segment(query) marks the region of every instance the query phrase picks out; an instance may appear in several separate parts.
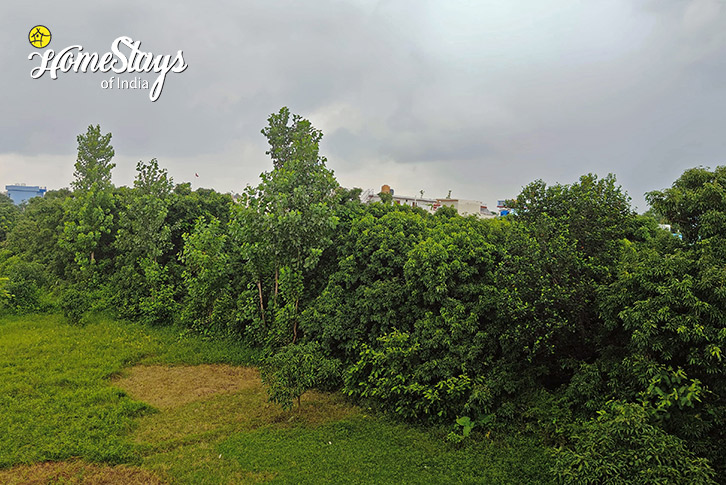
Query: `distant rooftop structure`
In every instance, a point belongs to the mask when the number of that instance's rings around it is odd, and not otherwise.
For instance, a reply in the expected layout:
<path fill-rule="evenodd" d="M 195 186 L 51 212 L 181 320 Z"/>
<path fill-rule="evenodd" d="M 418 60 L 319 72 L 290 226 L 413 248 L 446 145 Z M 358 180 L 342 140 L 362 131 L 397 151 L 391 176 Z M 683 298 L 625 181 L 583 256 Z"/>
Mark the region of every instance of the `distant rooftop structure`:
<path fill-rule="evenodd" d="M 446 198 L 426 198 L 422 196 L 410 196 L 396 195 L 393 189 L 388 185 L 383 185 L 380 192 L 376 193 L 373 189 L 366 190 L 361 196 L 362 203 L 370 203 L 380 201 L 380 193 L 391 194 L 393 204 L 419 207 L 431 213 L 435 213 L 437 209 L 443 206 L 451 206 L 455 208 L 459 214 L 463 216 L 472 215 L 482 218 L 489 218 L 496 217 L 496 213 L 490 211 L 481 201 Z"/>
<path fill-rule="evenodd" d="M 474 215 L 480 218 L 491 218 L 496 217 L 496 214 L 490 211 L 481 201 L 475 200 L 444 198 L 439 198 L 434 206 L 434 210 L 435 210 L 442 206 L 449 206 L 454 207 L 459 215 L 465 216 Z"/>
<path fill-rule="evenodd" d="M 372 189 L 369 189 L 362 193 L 361 197 L 362 203 L 369 203 L 382 201 L 378 194 L 381 193 L 390 194 L 392 197 L 392 203 L 399 205 L 403 205 L 415 207 L 419 207 L 430 212 L 435 211 L 431 208 L 436 204 L 437 199 L 425 198 L 422 196 L 406 196 L 396 195 L 393 189 L 388 185 L 382 185 L 380 192 L 376 192 Z"/>
<path fill-rule="evenodd" d="M 34 186 L 30 186 L 23 184 L 17 184 L 13 185 L 6 185 L 7 194 L 12 200 L 14 204 L 18 205 L 31 198 L 39 196 L 43 197 L 47 190 L 46 187 Z"/>

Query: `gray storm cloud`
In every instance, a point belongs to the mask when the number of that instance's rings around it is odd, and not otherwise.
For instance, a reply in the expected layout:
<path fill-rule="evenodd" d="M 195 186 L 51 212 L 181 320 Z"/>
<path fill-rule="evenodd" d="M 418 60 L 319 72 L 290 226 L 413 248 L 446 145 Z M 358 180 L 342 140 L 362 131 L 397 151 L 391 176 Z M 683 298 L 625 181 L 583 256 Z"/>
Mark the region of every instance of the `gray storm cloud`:
<path fill-rule="evenodd" d="M 3 6 L 0 59 L 3 65 L 0 120 L 0 184 L 21 182 L 59 187 L 68 185 L 75 156 L 75 137 L 93 122 L 112 132 L 119 165 L 114 176 L 117 184 L 131 183 L 135 161 L 157 157 L 179 181 L 189 180 L 224 191 L 240 189 L 270 167 L 260 130 L 269 114 L 285 104 L 324 131 L 322 150 L 343 185 L 375 188 L 386 182 L 402 193 L 453 194 L 490 202 L 515 195 L 521 186 L 537 178 L 569 183 L 585 172 L 615 173 L 638 207 L 644 209 L 643 192 L 668 186 L 688 166 L 724 164 L 726 100 L 726 6 L 722 0 L 660 1 L 603 1 L 424 2 L 395 1 L 373 2 L 214 1 L 188 7 L 172 2 L 128 2 L 105 5 L 88 1 L 75 2 L 72 8 L 53 2 L 13 3 Z M 149 103 L 148 91 L 100 89 L 106 74 L 66 74 L 55 80 L 30 78 L 28 31 L 35 24 L 47 25 L 53 33 L 52 49 L 80 43 L 89 51 L 105 52 L 116 37 L 125 35 L 142 42 L 142 50 L 172 54 L 182 49 L 189 69 L 168 78 L 158 102 Z"/>

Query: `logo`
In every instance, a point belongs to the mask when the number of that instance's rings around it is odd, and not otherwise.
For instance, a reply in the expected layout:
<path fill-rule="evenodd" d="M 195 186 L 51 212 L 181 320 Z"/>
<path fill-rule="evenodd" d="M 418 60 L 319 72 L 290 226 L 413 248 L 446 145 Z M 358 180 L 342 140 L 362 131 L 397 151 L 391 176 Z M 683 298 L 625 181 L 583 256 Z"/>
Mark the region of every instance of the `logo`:
<path fill-rule="evenodd" d="M 82 45 L 71 45 L 56 52 L 52 49 L 48 49 L 43 52 L 33 52 L 28 56 L 29 60 L 40 58 L 40 64 L 29 71 L 32 79 L 39 79 L 47 72 L 52 80 L 58 79 L 59 73 L 73 72 L 77 73 L 98 72 L 106 73 L 111 71 L 116 74 L 153 73 L 158 75 L 151 85 L 148 80 L 135 76 L 131 79 L 113 76 L 101 82 L 101 89 L 148 89 L 150 101 L 155 102 L 161 94 L 168 73 L 182 73 L 188 66 L 184 59 L 182 50 L 178 50 L 176 55 L 147 52 L 141 50 L 141 41 L 135 40 L 127 36 L 119 36 L 111 44 L 110 51 L 102 54 L 85 51 Z M 39 25 L 32 28 L 29 34 L 29 41 L 33 47 L 42 48 L 50 43 L 51 33 L 46 27 Z"/>
<path fill-rule="evenodd" d="M 36 25 L 29 31 L 28 38 L 31 45 L 36 48 L 45 48 L 51 41 L 52 36 L 50 30 L 46 27 L 42 25 Z"/>

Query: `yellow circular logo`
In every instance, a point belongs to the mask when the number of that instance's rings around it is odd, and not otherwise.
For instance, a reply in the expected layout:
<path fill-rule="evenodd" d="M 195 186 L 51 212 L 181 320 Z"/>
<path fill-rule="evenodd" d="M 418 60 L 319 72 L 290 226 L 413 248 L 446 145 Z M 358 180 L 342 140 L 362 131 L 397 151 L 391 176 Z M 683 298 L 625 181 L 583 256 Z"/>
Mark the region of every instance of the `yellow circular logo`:
<path fill-rule="evenodd" d="M 42 25 L 37 25 L 32 28 L 29 33 L 29 41 L 33 47 L 39 48 L 43 48 L 47 46 L 50 42 L 52 37 L 50 30 L 46 27 Z"/>

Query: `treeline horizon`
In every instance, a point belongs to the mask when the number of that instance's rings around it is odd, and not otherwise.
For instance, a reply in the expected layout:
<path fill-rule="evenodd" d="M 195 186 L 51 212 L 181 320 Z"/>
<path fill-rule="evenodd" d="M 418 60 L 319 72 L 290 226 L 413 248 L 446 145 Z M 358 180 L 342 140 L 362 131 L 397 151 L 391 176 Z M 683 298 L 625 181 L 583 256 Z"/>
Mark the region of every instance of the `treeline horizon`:
<path fill-rule="evenodd" d="M 19 207 L 0 198 L 0 311 L 9 313 L 62 312 L 71 324 L 82 324 L 99 312 L 152 325 L 173 325 L 212 338 L 235 339 L 241 346 L 263 349 L 266 357 L 259 363 L 272 400 L 290 408 L 307 389 L 340 390 L 354 400 L 411 422 L 452 427 L 447 439 L 458 446 L 499 433 L 529 433 L 551 448 L 555 465 L 551 471 L 562 483 L 722 483 L 726 464 L 726 368 L 721 351 L 726 348 L 726 167 L 689 169 L 668 189 L 647 193 L 650 210 L 638 216 L 614 176 L 583 175 L 573 184 L 529 183 L 511 203 L 515 214 L 493 219 L 459 216 L 453 208 L 444 206 L 431 215 L 423 209 L 397 205 L 384 195 L 380 203 L 362 204 L 359 189 L 341 188 L 318 148 L 323 134 L 303 118 L 284 108 L 270 116 L 262 134 L 268 139 L 272 168 L 234 202 L 231 195 L 175 183 L 156 159 L 138 164 L 133 188 L 111 184 L 114 152 L 110 136 L 94 125 L 78 137 L 78 154 L 72 187 L 50 192 Z M 680 237 L 659 228 L 658 223 L 670 223 Z"/>

